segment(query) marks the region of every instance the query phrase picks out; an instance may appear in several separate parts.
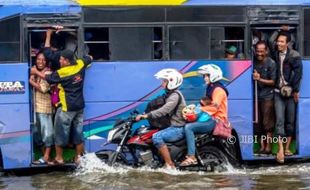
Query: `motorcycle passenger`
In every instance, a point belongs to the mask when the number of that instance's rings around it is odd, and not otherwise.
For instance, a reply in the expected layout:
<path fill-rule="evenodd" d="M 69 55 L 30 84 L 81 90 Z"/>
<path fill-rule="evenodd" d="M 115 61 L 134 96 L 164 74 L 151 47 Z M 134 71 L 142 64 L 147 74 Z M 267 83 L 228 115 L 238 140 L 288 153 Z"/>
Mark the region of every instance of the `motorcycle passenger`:
<path fill-rule="evenodd" d="M 213 117 L 205 122 L 198 122 L 190 123 L 186 124 L 184 129 L 186 138 L 187 146 L 187 150 L 188 148 L 186 159 L 179 165 L 182 166 L 197 165 L 197 160 L 195 156 L 196 149 L 195 144 L 195 138 L 194 133 L 211 133 L 216 125 L 216 120 L 227 121 L 228 119 L 227 112 L 228 114 L 228 103 L 227 101 L 228 93 L 227 89 L 223 85 L 223 84 L 219 82 L 223 77 L 222 70 L 217 65 L 211 64 L 210 64 L 199 67 L 198 73 L 203 75 L 204 80 L 207 85 L 206 96 L 212 100 L 211 104 L 204 105 L 202 100 L 200 100 L 201 106 L 201 111 L 206 112 Z"/>
<path fill-rule="evenodd" d="M 184 138 L 184 129 L 185 121 L 182 116 L 182 110 L 186 105 L 185 99 L 182 94 L 178 89 L 181 85 L 183 81 L 183 77 L 181 73 L 174 69 L 164 69 L 155 74 L 155 78 L 162 80 L 162 84 L 161 85 L 165 90 L 167 94 L 166 103 L 161 107 L 146 114 L 138 115 L 136 118 L 137 121 L 144 119 L 150 118 L 154 119 L 159 118 L 168 114 L 172 114 L 170 120 L 171 126 L 158 132 L 153 135 L 152 139 L 154 144 L 158 149 L 160 154 L 164 160 L 166 168 L 175 168 L 175 165 L 171 158 L 166 142 L 174 142 Z M 181 98 L 181 101 L 178 99 Z"/>

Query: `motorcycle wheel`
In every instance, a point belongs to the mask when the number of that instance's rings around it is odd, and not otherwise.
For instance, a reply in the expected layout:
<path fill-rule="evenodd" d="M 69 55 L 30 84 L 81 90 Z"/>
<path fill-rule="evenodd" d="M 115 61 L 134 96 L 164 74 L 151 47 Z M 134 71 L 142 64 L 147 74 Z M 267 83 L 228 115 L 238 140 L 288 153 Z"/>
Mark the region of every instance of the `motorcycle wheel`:
<path fill-rule="evenodd" d="M 117 158 L 116 158 L 114 163 L 111 163 L 112 160 L 115 155 L 115 151 L 107 150 L 102 150 L 104 151 L 100 151 L 96 152 L 96 156 L 102 161 L 107 164 L 111 166 L 126 165 L 126 161 L 122 158 L 120 154 L 119 154 Z"/>
<path fill-rule="evenodd" d="M 205 168 L 206 172 L 207 171 L 215 172 L 214 171 L 220 172 L 227 171 L 227 167 L 229 163 L 228 159 L 227 158 L 223 152 L 218 148 L 214 146 L 209 146 L 207 145 L 205 146 L 199 150 L 199 155 L 202 162 L 202 164 Z"/>
<path fill-rule="evenodd" d="M 115 151 L 110 151 L 106 150 L 104 151 L 100 151 L 96 152 L 96 155 L 102 162 L 107 163 L 108 163 L 110 159 L 111 159 L 114 152 Z"/>

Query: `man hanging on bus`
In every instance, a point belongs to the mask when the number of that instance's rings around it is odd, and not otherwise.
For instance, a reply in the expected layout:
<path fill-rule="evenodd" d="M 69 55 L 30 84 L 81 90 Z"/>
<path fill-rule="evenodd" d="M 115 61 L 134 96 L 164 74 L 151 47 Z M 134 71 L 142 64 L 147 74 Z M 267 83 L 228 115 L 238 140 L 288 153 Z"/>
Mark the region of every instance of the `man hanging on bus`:
<path fill-rule="evenodd" d="M 56 112 L 54 127 L 55 133 L 55 143 L 56 151 L 55 164 L 64 164 L 63 155 L 63 147 L 67 146 L 69 142 L 70 136 L 74 138 L 71 139 L 76 148 L 76 152 L 75 161 L 78 165 L 79 161 L 79 157 L 83 154 L 84 150 L 83 140 L 83 110 L 85 106 L 83 92 L 84 79 L 85 75 L 85 71 L 86 67 L 90 64 L 92 60 L 92 56 L 85 56 L 81 59 L 75 60 L 74 56 L 74 52 L 70 50 L 63 50 L 60 55 L 60 60 L 59 60 L 61 68 L 55 71 L 48 75 L 39 71 L 35 68 L 31 68 L 31 74 L 37 75 L 41 78 L 45 79 L 48 83 L 53 84 L 59 83 L 57 84 L 60 89 L 59 95 L 60 99 L 60 105 Z"/>
<path fill-rule="evenodd" d="M 302 63 L 300 54 L 296 51 L 289 48 L 289 43 L 291 39 L 289 32 L 283 31 L 278 34 L 277 40 L 277 50 L 275 54 L 275 58 L 277 69 L 277 74 L 275 94 L 275 102 L 276 124 L 275 136 L 279 137 L 279 150 L 276 156 L 277 161 L 280 163 L 284 163 L 284 156 L 290 156 L 294 154 L 290 150 L 291 141 L 295 131 L 295 121 L 296 107 L 299 99 L 299 95 L 300 87 L 302 76 Z M 283 143 L 285 139 L 286 145 L 284 151 Z"/>

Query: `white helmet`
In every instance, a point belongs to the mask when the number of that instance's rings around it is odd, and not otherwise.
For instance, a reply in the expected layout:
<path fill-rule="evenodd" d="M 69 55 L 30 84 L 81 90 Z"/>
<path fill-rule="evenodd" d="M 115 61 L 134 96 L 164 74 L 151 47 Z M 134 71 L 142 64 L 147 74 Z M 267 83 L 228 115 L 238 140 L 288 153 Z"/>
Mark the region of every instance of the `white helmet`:
<path fill-rule="evenodd" d="M 167 68 L 169 69 L 163 69 L 158 72 L 154 75 L 157 79 L 164 80 L 164 79 L 168 81 L 167 88 L 169 90 L 173 90 L 177 88 L 181 85 L 183 81 L 183 77 L 181 73 L 175 69 Z"/>
<path fill-rule="evenodd" d="M 213 83 L 219 81 L 223 78 L 223 74 L 221 68 L 218 66 L 214 64 L 207 64 L 209 65 L 204 65 L 198 68 L 198 73 L 204 75 L 208 74 L 210 78 L 210 82 Z"/>

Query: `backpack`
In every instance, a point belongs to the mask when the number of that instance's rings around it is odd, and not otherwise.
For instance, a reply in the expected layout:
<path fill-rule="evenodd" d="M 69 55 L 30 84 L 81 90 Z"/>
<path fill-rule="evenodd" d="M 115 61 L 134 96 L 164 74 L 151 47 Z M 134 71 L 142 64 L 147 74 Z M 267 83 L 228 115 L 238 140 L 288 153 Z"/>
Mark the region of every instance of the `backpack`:
<path fill-rule="evenodd" d="M 172 125 L 171 124 L 170 120 L 172 115 L 176 112 L 179 105 L 182 99 L 181 95 L 177 92 L 176 93 L 178 94 L 179 98 L 178 102 L 175 108 L 171 113 L 161 117 L 155 119 L 153 118 L 148 118 L 148 121 L 151 126 L 157 128 L 163 129 L 168 127 Z M 166 102 L 166 99 L 170 96 L 166 94 L 163 95 L 159 96 L 148 103 L 146 109 L 145 108 L 145 113 L 148 113 L 154 110 L 158 109 L 163 106 Z"/>

